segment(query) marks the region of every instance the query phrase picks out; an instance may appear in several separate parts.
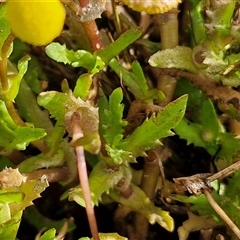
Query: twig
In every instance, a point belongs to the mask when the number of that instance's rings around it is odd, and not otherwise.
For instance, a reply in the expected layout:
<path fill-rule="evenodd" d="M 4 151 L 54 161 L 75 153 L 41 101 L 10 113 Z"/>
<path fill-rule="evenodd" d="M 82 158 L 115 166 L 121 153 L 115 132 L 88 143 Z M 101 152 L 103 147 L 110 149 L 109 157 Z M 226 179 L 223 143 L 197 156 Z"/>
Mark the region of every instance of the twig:
<path fill-rule="evenodd" d="M 188 79 L 191 82 L 197 87 L 204 91 L 209 98 L 214 101 L 217 101 L 225 110 L 229 110 L 230 105 L 232 105 L 236 110 L 239 115 L 240 113 L 240 93 L 237 91 L 227 86 L 218 85 L 213 79 L 199 72 L 195 74 L 183 70 L 177 69 L 169 69 L 163 68 L 165 69 L 159 69 L 160 73 L 163 74 L 168 74 L 175 77 L 180 77 Z"/>
<path fill-rule="evenodd" d="M 239 160 L 228 167 L 206 178 L 211 182 L 217 179 L 220 179 L 218 180 L 225 178 L 231 174 L 236 171 L 240 168 L 240 160 Z"/>
<path fill-rule="evenodd" d="M 226 214 L 222 209 L 217 203 L 212 196 L 208 189 L 203 189 L 203 191 L 209 203 L 216 212 L 221 218 L 229 227 L 236 235 L 238 238 L 239 240 L 240 238 L 240 231 L 239 229 L 234 223 Z"/>
<path fill-rule="evenodd" d="M 83 146 L 76 146 L 75 149 L 77 157 L 77 161 L 78 167 L 79 178 L 81 185 L 84 199 L 86 207 L 86 210 L 88 218 L 90 229 L 94 240 L 100 240 L 98 233 L 97 223 L 96 220 L 93 206 L 92 204 L 91 195 L 88 178 L 87 172 L 87 168 L 84 154 L 84 150 Z M 78 137 L 83 136 L 83 133 L 81 128 L 79 124 L 80 118 L 79 114 L 76 111 L 72 116 L 71 120 L 71 124 L 73 135 L 73 139 L 80 138 Z"/>

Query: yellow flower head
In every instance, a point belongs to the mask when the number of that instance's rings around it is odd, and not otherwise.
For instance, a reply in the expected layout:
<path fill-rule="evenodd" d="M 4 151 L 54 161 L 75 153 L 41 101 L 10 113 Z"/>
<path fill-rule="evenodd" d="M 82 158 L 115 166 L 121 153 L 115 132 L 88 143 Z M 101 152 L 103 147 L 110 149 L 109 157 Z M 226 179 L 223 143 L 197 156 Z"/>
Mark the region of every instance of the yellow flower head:
<path fill-rule="evenodd" d="M 60 0 L 7 0 L 6 6 L 7 10 L 7 18 L 11 26 L 12 31 L 14 35 L 23 41 L 37 46 L 46 45 L 51 42 L 55 38 L 60 35 L 64 24 L 66 14 L 65 9 Z"/>
<path fill-rule="evenodd" d="M 136 11 L 141 12 L 143 11 L 149 14 L 155 14 L 164 13 L 169 11 L 172 9 L 177 7 L 179 2 L 180 4 L 181 2 L 181 0 L 120 0 L 124 3 L 130 8 L 131 8 Z"/>

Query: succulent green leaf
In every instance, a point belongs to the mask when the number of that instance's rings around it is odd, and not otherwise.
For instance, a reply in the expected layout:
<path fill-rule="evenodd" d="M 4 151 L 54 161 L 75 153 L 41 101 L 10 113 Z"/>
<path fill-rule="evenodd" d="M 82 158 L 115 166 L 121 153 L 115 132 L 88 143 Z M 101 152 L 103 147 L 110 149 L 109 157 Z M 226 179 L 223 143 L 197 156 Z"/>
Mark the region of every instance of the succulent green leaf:
<path fill-rule="evenodd" d="M 94 55 L 100 57 L 102 61 L 106 64 L 107 64 L 122 51 L 125 49 L 136 40 L 141 36 L 142 32 L 143 31 L 138 28 L 134 28 L 136 29 L 132 29 L 128 30 L 125 32 L 116 40 L 103 49 L 99 50 L 94 53 Z"/>
<path fill-rule="evenodd" d="M 110 189 L 111 189 L 123 178 L 124 174 L 124 167 L 120 167 L 119 170 L 115 170 L 115 171 L 108 167 L 105 163 L 101 161 L 93 168 L 93 170 L 90 175 L 89 180 L 92 201 L 94 205 L 98 205 L 99 202 L 103 193 L 108 193 Z M 80 205 L 84 207 L 85 207 L 85 202 L 83 197 L 82 190 L 80 187 L 75 187 L 77 188 L 72 189 L 69 194 L 69 199 L 75 201 Z"/>
<path fill-rule="evenodd" d="M 131 208 L 132 210 L 140 213 L 145 216 L 148 220 L 150 224 L 154 224 L 157 223 L 164 228 L 170 232 L 174 230 L 174 222 L 172 218 L 169 214 L 169 213 L 155 206 L 153 202 L 150 201 L 150 200 L 140 188 L 132 184 L 131 183 L 131 187 L 133 191 L 130 197 L 129 198 L 125 198 L 119 194 L 116 190 L 111 191 L 109 194 L 110 197 L 124 206 Z"/>
<path fill-rule="evenodd" d="M 156 115 L 154 114 L 148 119 L 145 120 L 142 125 L 136 128 L 134 132 L 130 135 L 125 138 L 125 139 L 117 146 L 125 151 L 133 152 L 133 157 L 140 156 L 144 156 L 146 151 L 160 145 L 161 144 L 159 139 L 165 137 L 175 135 L 171 130 L 178 124 L 184 115 L 187 103 L 187 99 L 189 98 L 185 95 L 167 105 L 165 108 Z"/>
<path fill-rule="evenodd" d="M 189 48 L 184 46 L 176 46 L 175 48 L 162 50 L 152 55 L 149 60 L 149 64 L 153 67 L 162 68 L 174 68 L 186 70 L 190 72 L 195 73 L 198 71 L 193 61 L 192 56 L 192 49 Z"/>
<path fill-rule="evenodd" d="M 55 42 L 50 44 L 46 47 L 46 53 L 49 57 L 58 62 L 61 62 L 65 64 L 68 64 L 74 67 L 83 67 L 89 70 L 91 70 L 94 68 L 96 61 L 95 57 L 90 53 L 84 50 L 79 50 L 75 51 L 66 49 L 66 45 L 62 45 L 58 43 Z"/>

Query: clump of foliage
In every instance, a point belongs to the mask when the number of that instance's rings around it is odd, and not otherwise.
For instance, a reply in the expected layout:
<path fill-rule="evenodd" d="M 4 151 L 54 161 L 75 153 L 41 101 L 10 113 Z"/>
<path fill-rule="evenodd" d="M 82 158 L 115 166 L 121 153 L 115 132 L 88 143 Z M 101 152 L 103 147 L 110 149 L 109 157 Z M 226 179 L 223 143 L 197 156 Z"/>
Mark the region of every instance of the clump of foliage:
<path fill-rule="evenodd" d="M 238 91 L 239 81 L 239 22 L 237 18 L 239 9 L 238 1 L 190 1 L 182 3 L 174 1 L 169 5 L 166 0 L 156 6 L 156 1 L 148 2 L 123 1 L 126 5 L 118 5 L 114 0 L 106 4 L 103 0 L 85 1 L 62 1 L 56 0 L 51 3 L 34 1 L 29 6 L 25 0 L 16 1 L 8 0 L 0 5 L 0 126 L 1 130 L 0 143 L 1 156 L 0 189 L 1 220 L 0 239 L 23 239 L 21 232 L 26 221 L 34 226 L 36 239 L 89 239 L 86 233 L 76 236 L 78 226 L 68 209 L 86 209 L 92 239 L 157 239 L 149 227 L 149 223 L 169 232 L 168 239 L 173 236 L 175 221 L 173 213 L 190 218 L 178 228 L 179 239 L 186 240 L 191 232 L 225 225 L 228 229 L 223 234 L 240 237 L 238 209 L 239 197 L 238 190 L 239 174 L 237 162 L 240 148 L 239 131 L 240 95 Z M 182 149 L 176 150 L 175 146 L 183 143 L 193 155 L 197 148 L 209 156 L 205 172 L 193 171 L 184 158 Z M 115 212 L 113 218 L 117 226 L 106 233 L 98 233 L 98 225 L 93 211 L 104 205 Z M 41 193 L 43 205 L 54 200 L 46 195 L 48 187 L 57 191 L 56 182 L 59 189 L 57 213 L 62 216 L 55 219 L 40 213 L 37 201 Z M 54 17 L 54 21 L 48 30 L 49 17 Z M 39 60 L 40 56 L 47 62 L 43 66 Z M 168 162 L 176 166 L 174 171 L 169 167 Z M 60 81 L 53 82 L 60 74 Z M 110 31 L 99 31 L 101 27 Z M 126 13 L 132 11 L 133 17 Z M 147 14 L 137 13 L 144 10 Z M 50 13 L 43 16 L 41 12 Z M 183 168 L 190 171 L 181 172 Z M 189 191 L 189 196 L 183 191 Z"/>

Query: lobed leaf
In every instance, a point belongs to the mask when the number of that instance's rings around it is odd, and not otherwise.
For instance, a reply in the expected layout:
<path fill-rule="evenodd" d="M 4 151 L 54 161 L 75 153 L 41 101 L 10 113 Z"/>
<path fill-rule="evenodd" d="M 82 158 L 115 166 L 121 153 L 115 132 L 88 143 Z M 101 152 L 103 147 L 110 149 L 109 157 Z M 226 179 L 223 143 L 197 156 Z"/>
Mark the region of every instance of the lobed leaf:
<path fill-rule="evenodd" d="M 133 192 L 128 198 L 125 198 L 119 194 L 116 190 L 111 191 L 109 194 L 110 197 L 121 204 L 132 209 L 132 210 L 140 213 L 146 217 L 148 219 L 149 223 L 153 224 L 157 223 L 164 228 L 170 232 L 174 230 L 174 222 L 172 218 L 169 214 L 169 213 L 155 206 L 140 188 L 132 184 L 131 185 Z"/>
<path fill-rule="evenodd" d="M 109 102 L 107 103 L 105 98 L 103 97 L 100 98 L 100 106 L 99 114 L 101 122 L 101 125 L 103 136 L 102 136 L 105 142 L 111 146 L 114 146 L 123 139 L 123 127 L 127 125 L 126 121 L 122 120 L 123 114 L 123 105 L 121 104 L 123 96 L 121 88 L 116 88 L 112 93 L 109 98 Z M 104 109 L 100 108 L 104 105 Z"/>
<path fill-rule="evenodd" d="M 109 65 L 122 80 L 124 84 L 128 87 L 132 94 L 138 99 L 145 101 L 153 101 L 153 99 L 161 100 L 165 97 L 164 96 L 163 92 L 157 89 L 150 89 L 148 85 L 140 64 L 136 61 L 132 63 L 132 71 L 133 72 L 129 71 L 119 64 L 119 63 L 116 59 L 112 59 L 109 64 Z"/>
<path fill-rule="evenodd" d="M 145 120 L 143 124 L 136 128 L 134 132 L 130 135 L 125 138 L 122 142 L 118 144 L 118 148 L 120 148 L 125 151 L 132 152 L 133 157 L 140 156 L 144 156 L 146 151 L 155 147 L 161 144 L 159 139 L 170 136 L 175 134 L 170 130 L 178 124 L 184 115 L 187 103 L 187 99 L 189 98 L 185 95 L 170 103 L 161 111 L 157 115 L 153 114 L 150 118 Z"/>
<path fill-rule="evenodd" d="M 62 93 L 54 91 L 45 92 L 41 93 L 38 97 L 38 101 L 39 105 L 49 110 L 50 114 L 57 120 L 59 125 L 65 126 L 65 128 L 72 137 L 71 118 L 74 112 L 78 112 L 80 116 L 79 124 L 83 132 L 83 136 L 79 137 L 76 141 L 70 143 L 72 146 L 76 145 L 80 145 L 84 146 L 85 150 L 86 150 L 94 154 L 98 153 L 100 150 L 100 144 L 101 146 L 100 138 L 98 132 L 99 118 L 98 113 L 98 109 L 92 106 L 88 101 L 84 101 L 80 98 L 76 98 L 70 90 L 66 93 Z"/>
<path fill-rule="evenodd" d="M 91 193 L 91 195 L 92 201 L 94 205 L 98 205 L 99 202 L 103 193 L 108 193 L 110 189 L 111 189 L 123 178 L 124 174 L 124 167 L 120 167 L 119 170 L 114 171 L 109 168 L 105 163 L 101 161 L 97 164 L 96 164 L 91 173 L 89 178 L 89 182 Z M 80 205 L 84 207 L 85 207 L 85 202 L 83 196 L 82 191 L 80 187 L 75 187 L 77 188 L 72 189 L 69 194 L 69 199 L 75 201 Z"/>

